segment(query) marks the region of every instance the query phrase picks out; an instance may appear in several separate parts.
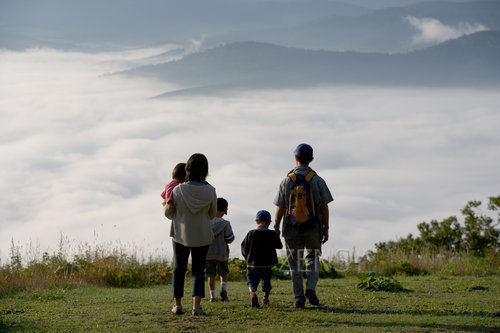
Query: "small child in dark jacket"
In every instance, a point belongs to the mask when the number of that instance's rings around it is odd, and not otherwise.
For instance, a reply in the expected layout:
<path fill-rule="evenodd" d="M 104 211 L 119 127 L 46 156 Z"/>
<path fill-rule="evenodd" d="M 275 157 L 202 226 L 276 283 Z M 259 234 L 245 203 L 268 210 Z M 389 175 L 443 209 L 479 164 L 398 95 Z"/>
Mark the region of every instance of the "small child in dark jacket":
<path fill-rule="evenodd" d="M 265 294 L 262 300 L 263 305 L 269 304 L 269 295 L 272 288 L 271 283 L 272 267 L 278 263 L 276 249 L 282 249 L 283 246 L 279 237 L 274 230 L 269 230 L 268 228 L 271 222 L 271 216 L 269 212 L 265 210 L 260 210 L 256 216 L 256 222 L 259 228 L 249 231 L 241 245 L 242 254 L 247 262 L 247 285 L 249 288 L 252 307 L 260 307 L 256 291 L 260 281 L 262 278 L 262 290 Z"/>

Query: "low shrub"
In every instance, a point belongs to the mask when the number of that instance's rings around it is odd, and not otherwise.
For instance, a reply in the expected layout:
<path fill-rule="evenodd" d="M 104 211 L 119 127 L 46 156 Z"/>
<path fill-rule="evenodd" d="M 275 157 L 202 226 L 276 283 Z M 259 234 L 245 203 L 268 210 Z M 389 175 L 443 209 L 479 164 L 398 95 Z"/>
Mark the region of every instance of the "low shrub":
<path fill-rule="evenodd" d="M 500 232 L 498 228 L 500 220 L 500 196 L 490 197 L 486 208 L 490 212 L 486 214 L 481 201 L 469 201 L 461 211 L 463 218 L 462 224 L 456 216 L 451 216 L 441 221 L 434 220 L 418 224 L 419 235 L 415 238 L 412 234 L 394 241 L 380 242 L 375 244 L 375 251 L 370 251 L 361 259 L 360 268 L 370 270 L 389 275 L 397 274 L 416 275 L 432 273 L 459 275 L 487 275 L 500 273 Z"/>
<path fill-rule="evenodd" d="M 272 269 L 272 273 L 274 278 L 282 280 L 287 280 L 291 279 L 290 268 L 289 264 L 286 258 L 278 258 L 278 265 L 273 266 Z"/>
<path fill-rule="evenodd" d="M 246 273 L 247 265 L 245 260 L 243 260 L 236 258 L 231 258 L 228 260 L 229 272 L 228 279 L 231 281 L 245 281 L 246 279 Z"/>
<path fill-rule="evenodd" d="M 321 259 L 319 263 L 319 274 L 320 278 L 337 278 L 341 277 L 341 274 L 336 270 L 331 262 L 325 259 Z"/>
<path fill-rule="evenodd" d="M 400 274 L 410 276 L 431 274 L 454 275 L 491 275 L 500 274 L 500 252 L 492 251 L 485 252 L 484 257 L 479 257 L 473 254 L 465 252 L 456 253 L 444 250 L 440 252 L 424 251 L 417 253 L 398 251 L 380 253 L 372 257 L 366 257 L 361 258 L 358 266 L 360 271 L 372 271 L 378 274 L 390 276 Z"/>
<path fill-rule="evenodd" d="M 165 260 L 158 260 L 140 264 L 133 256 L 123 255 L 113 255 L 93 260 L 75 256 L 75 260 L 71 262 L 45 256 L 40 262 L 32 261 L 25 267 L 14 267 L 6 265 L 0 268 L 0 296 L 14 291 L 47 287 L 64 287 L 84 284 L 117 287 L 140 287 L 149 285 L 170 284 L 172 280 L 172 264 Z"/>
<path fill-rule="evenodd" d="M 402 286 L 398 281 L 391 278 L 385 277 L 377 277 L 373 271 L 368 273 L 361 273 L 356 275 L 357 282 L 356 283 L 356 287 L 363 289 L 369 290 L 380 291 L 385 291 L 396 292 L 406 290 Z"/>
<path fill-rule="evenodd" d="M 170 284 L 172 280 L 173 267 L 172 263 L 166 260 L 158 259 L 143 263 L 139 262 L 134 256 L 123 254 L 113 254 L 100 257 L 95 255 L 75 255 L 71 262 L 56 254 L 52 257 L 45 252 L 41 261 L 32 260 L 24 267 L 20 265 L 13 266 L 5 265 L 0 268 L 0 296 L 14 291 L 47 287 L 69 287 L 75 285 L 96 285 L 113 287 L 130 288 L 152 285 Z M 245 281 L 247 265 L 245 259 L 231 258 L 228 263 L 230 272 L 228 279 L 232 281 Z M 272 268 L 273 278 L 290 280 L 290 268 L 286 258 L 279 258 L 279 263 Z M 335 270 L 333 262 L 324 259 L 319 262 L 319 273 L 321 278 L 337 278 L 341 275 Z M 187 268 L 190 272 L 190 264 Z"/>

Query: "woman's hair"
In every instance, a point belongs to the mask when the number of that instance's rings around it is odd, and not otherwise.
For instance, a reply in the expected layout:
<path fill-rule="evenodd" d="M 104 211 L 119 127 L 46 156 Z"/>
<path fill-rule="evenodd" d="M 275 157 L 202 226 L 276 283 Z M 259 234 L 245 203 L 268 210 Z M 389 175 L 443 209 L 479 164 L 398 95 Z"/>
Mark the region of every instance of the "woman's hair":
<path fill-rule="evenodd" d="M 184 181 L 186 177 L 186 173 L 185 166 L 186 168 L 186 163 L 178 163 L 174 168 L 172 172 L 172 178 L 175 179 L 182 181 Z"/>
<path fill-rule="evenodd" d="M 208 174 L 208 161 L 204 154 L 199 153 L 195 153 L 189 158 L 186 164 L 185 171 L 186 169 L 186 180 L 197 181 L 204 181 Z"/>

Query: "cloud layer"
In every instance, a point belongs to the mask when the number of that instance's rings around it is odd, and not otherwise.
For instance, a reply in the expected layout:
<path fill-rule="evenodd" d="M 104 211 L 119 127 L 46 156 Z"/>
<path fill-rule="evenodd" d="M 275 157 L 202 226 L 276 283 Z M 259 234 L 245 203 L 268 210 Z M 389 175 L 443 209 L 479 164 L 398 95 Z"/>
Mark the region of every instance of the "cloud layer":
<path fill-rule="evenodd" d="M 169 180 L 172 168 L 195 152 L 206 153 L 210 164 L 210 181 L 229 202 L 229 216 L 237 238 L 231 248 L 233 256 L 240 256 L 239 245 L 248 230 L 254 227 L 254 214 L 261 209 L 274 210 L 273 201 L 279 182 L 294 165 L 292 151 L 298 143 L 307 142 L 315 148 L 315 160 L 311 166 L 327 181 L 335 198 L 331 206 L 331 238 L 324 251 L 326 256 L 334 255 L 337 250 L 355 248 L 360 255 L 376 242 L 393 239 L 416 231 L 416 223 L 456 215 L 468 199 L 484 200 L 491 195 L 497 195 L 498 187 L 494 182 L 500 162 L 498 126 L 500 122 L 500 96 L 497 90 L 483 91 L 448 89 L 399 89 L 355 87 L 327 87 L 304 90 L 257 91 L 226 97 L 192 97 L 156 100 L 149 97 L 177 88 L 167 83 L 146 79 L 128 79 L 104 74 L 124 69 L 132 63 L 144 63 L 169 47 L 128 53 L 82 54 L 45 49 L 20 52 L 0 51 L 0 114 L 3 122 L 0 137 L 1 174 L 0 179 L 0 255 L 3 261 L 8 256 L 11 240 L 25 248 L 31 243 L 42 250 L 57 248 L 61 233 L 73 244 L 111 243 L 144 255 L 170 254 L 169 222 L 162 214 L 160 193 Z"/>
<path fill-rule="evenodd" d="M 404 18 L 414 27 L 418 30 L 417 34 L 412 38 L 412 47 L 424 47 L 444 42 L 445 41 L 458 38 L 464 35 L 467 35 L 482 31 L 489 30 L 488 28 L 481 24 L 477 24 L 463 23 L 456 27 L 448 26 L 433 18 L 418 18 L 410 16 Z"/>

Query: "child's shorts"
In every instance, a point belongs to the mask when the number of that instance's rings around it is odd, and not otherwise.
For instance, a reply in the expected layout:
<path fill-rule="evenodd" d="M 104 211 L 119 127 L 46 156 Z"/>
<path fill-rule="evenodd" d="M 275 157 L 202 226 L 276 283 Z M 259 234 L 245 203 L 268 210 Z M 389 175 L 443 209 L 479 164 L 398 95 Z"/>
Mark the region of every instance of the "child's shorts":
<path fill-rule="evenodd" d="M 269 268 L 259 268 L 247 267 L 247 286 L 257 288 L 262 278 L 262 292 L 270 292 L 272 288 L 271 283 L 272 272 L 272 268 L 268 267 Z"/>
<path fill-rule="evenodd" d="M 206 274 L 207 276 L 212 278 L 216 276 L 217 274 L 220 276 L 224 276 L 228 274 L 229 274 L 229 272 L 228 261 L 207 261 L 206 264 Z"/>

